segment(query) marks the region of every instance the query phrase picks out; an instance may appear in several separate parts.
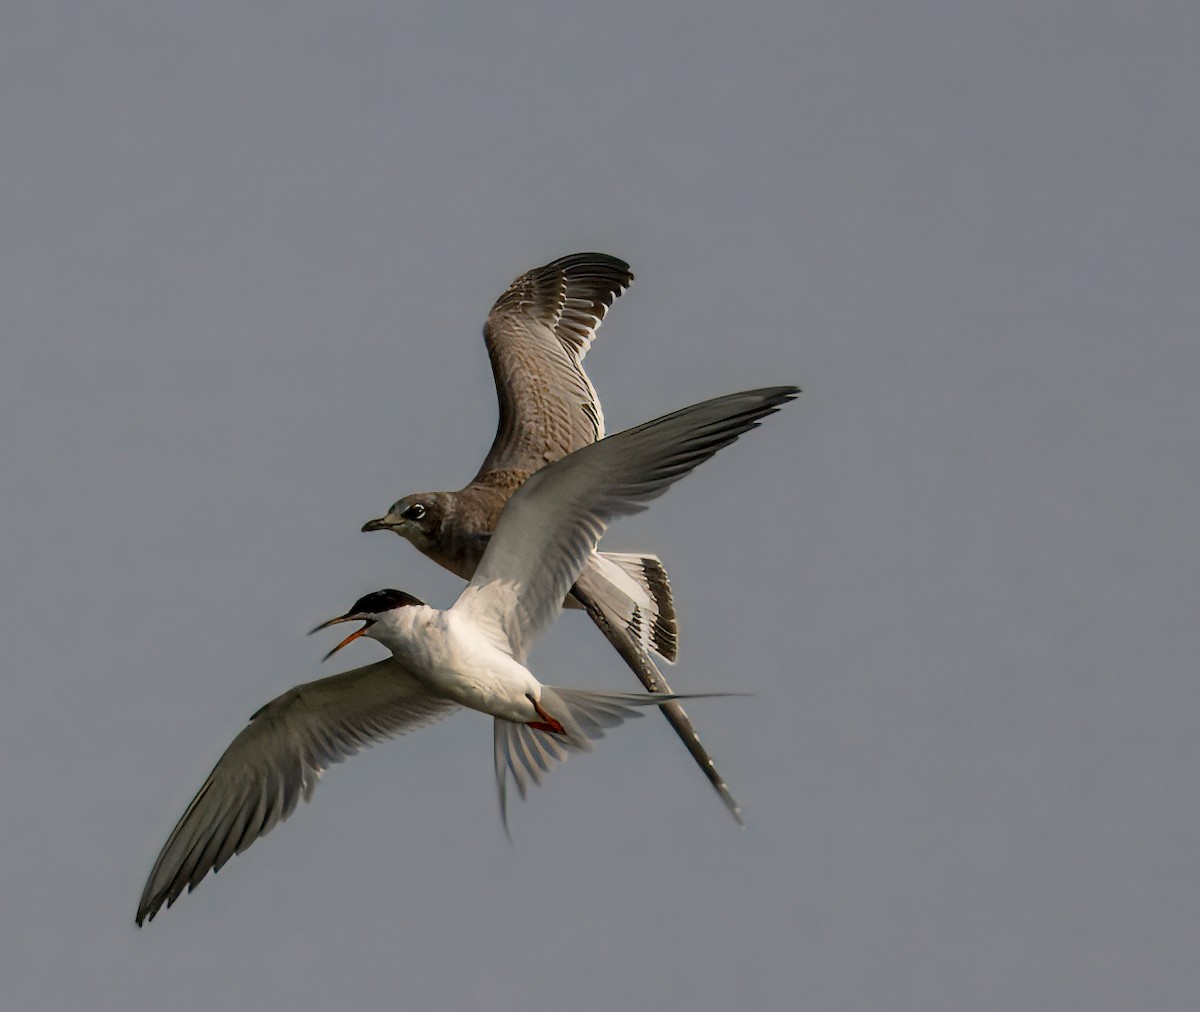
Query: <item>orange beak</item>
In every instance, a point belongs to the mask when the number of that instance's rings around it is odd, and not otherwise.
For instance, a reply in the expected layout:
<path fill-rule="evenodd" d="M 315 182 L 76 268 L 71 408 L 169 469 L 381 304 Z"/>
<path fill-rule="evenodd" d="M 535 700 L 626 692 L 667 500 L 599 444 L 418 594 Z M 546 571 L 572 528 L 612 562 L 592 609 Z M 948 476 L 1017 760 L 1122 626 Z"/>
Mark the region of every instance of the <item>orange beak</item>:
<path fill-rule="evenodd" d="M 347 636 L 322 658 L 323 663 L 344 647 L 364 634 L 374 620 L 364 619 L 364 626 Z M 319 625 L 309 632 L 311 634 L 336 624 L 358 620 L 358 616 L 350 615 L 343 615 L 329 620 Z"/>

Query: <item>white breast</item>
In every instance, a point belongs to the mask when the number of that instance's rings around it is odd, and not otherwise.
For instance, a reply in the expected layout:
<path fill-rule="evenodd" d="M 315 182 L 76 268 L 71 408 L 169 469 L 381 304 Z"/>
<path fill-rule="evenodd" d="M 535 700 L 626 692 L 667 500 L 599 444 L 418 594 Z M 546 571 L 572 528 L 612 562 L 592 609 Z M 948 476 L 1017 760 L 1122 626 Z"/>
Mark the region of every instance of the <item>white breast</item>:
<path fill-rule="evenodd" d="M 500 650 L 463 615 L 422 606 L 410 606 L 398 610 L 387 631 L 391 635 L 378 637 L 433 693 L 479 711 L 517 721 L 533 720 L 537 717 L 527 695 L 540 699 L 541 685 L 525 667 Z"/>

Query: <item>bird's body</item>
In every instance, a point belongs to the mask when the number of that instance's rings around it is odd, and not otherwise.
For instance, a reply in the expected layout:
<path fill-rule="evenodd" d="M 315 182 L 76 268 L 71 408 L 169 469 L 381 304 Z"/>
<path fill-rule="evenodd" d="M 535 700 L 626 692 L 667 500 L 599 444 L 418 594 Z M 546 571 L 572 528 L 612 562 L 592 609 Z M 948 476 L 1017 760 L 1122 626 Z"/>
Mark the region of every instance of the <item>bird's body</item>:
<path fill-rule="evenodd" d="M 139 925 L 290 814 L 301 795 L 308 799 L 324 769 L 370 744 L 442 718 L 462 704 L 494 717 L 494 759 L 502 816 L 506 815 L 506 779 L 511 774 L 521 794 L 570 751 L 580 751 L 640 708 L 670 703 L 676 696 L 598 692 L 542 685 L 525 666 L 530 648 L 560 613 L 564 599 L 611 518 L 640 511 L 679 479 L 796 395 L 795 387 L 777 387 L 714 398 L 589 445 L 535 473 L 510 499 L 468 586 L 449 610 L 440 611 L 399 590 L 377 591 L 359 600 L 350 611 L 317 627 L 359 620 L 365 624 L 338 644 L 331 654 L 365 633 L 393 651 L 389 660 L 295 687 L 261 708 L 228 748 L 168 838 L 146 883 L 136 918 Z"/>
<path fill-rule="evenodd" d="M 651 650 L 673 662 L 677 655 L 678 631 L 673 599 L 666 571 L 655 556 L 639 553 L 610 553 L 593 550 L 585 561 L 580 577 L 563 603 L 567 609 L 587 609 L 604 632 L 627 652 L 635 651 L 631 663 L 649 691 L 669 693 L 670 688 L 646 653 Z M 438 565 L 467 581 L 473 577 L 508 499 L 529 475 L 525 473 L 515 485 L 511 479 L 515 472 L 506 472 L 504 485 L 478 482 L 456 492 L 419 493 L 398 501 L 387 517 L 366 523 L 363 530 L 393 530 Z M 403 515 L 420 506 L 421 515 L 414 519 Z"/>
<path fill-rule="evenodd" d="M 421 603 L 389 610 L 379 617 L 365 634 L 377 639 L 391 650 L 396 660 L 419 681 L 430 695 L 506 720 L 522 723 L 539 719 L 530 698 L 541 699 L 541 685 L 528 669 L 480 633 L 473 621 L 453 609 L 440 610 Z"/>

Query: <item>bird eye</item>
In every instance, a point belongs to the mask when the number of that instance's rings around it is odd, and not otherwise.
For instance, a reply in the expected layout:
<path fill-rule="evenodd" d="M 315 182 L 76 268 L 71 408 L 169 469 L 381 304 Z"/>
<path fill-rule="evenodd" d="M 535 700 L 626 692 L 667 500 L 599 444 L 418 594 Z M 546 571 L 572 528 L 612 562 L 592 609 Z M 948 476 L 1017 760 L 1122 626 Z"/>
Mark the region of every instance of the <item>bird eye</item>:
<path fill-rule="evenodd" d="M 415 503 L 404 511 L 401 515 L 404 519 L 415 521 L 421 520 L 426 515 L 426 508 L 424 504 L 420 503 Z"/>

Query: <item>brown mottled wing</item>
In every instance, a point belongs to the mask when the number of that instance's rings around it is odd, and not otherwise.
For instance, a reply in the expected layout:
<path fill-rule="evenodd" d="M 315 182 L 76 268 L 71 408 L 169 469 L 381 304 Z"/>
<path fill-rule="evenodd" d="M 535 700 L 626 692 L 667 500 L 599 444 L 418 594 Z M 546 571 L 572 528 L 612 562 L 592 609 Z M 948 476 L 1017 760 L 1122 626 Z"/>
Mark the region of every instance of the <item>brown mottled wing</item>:
<path fill-rule="evenodd" d="M 500 413 L 495 440 L 474 482 L 516 484 L 541 467 L 604 435 L 604 421 L 598 397 L 581 364 L 610 305 L 634 280 L 627 263 L 602 253 L 577 253 L 555 261 L 519 277 L 495 303 L 484 326 L 484 336 L 493 369 Z"/>

